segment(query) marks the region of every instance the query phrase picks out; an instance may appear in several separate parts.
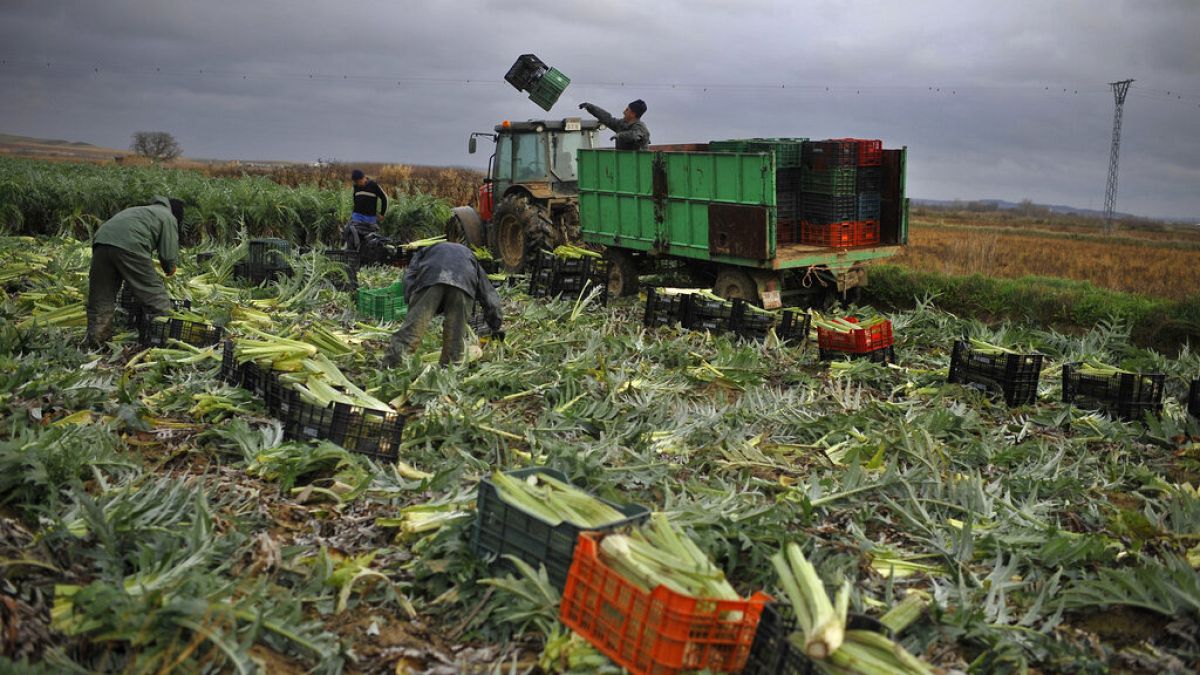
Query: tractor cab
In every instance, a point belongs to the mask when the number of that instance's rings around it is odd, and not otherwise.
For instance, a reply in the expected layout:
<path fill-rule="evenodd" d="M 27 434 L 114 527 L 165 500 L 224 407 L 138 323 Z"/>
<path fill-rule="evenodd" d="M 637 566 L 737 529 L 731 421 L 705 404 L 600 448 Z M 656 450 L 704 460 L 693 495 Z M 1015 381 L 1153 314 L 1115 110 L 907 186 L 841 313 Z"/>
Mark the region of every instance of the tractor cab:
<path fill-rule="evenodd" d="M 574 241 L 578 236 L 578 183 L 576 150 L 598 147 L 602 126 L 598 121 L 567 118 L 559 120 L 506 121 L 496 126 L 493 133 L 479 132 L 471 134 L 468 151 L 475 153 L 479 136 L 490 137 L 495 143 L 495 151 L 489 159 L 487 177 L 480 188 L 478 212 L 468 207 L 456 208 L 447 229 L 448 238 L 478 246 L 488 246 L 510 271 L 518 271 L 540 249 Z"/>

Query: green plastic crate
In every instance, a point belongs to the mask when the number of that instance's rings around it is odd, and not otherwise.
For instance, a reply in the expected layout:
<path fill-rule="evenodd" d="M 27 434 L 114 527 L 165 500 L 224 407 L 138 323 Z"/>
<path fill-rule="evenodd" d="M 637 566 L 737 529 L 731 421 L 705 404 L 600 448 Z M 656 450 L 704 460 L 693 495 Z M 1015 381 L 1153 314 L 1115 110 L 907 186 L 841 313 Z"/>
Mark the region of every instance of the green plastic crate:
<path fill-rule="evenodd" d="M 801 176 L 801 191 L 806 192 L 817 193 L 834 196 L 854 195 L 857 191 L 857 168 L 853 165 L 843 167 L 835 167 L 822 170 L 808 170 L 803 172 Z"/>
<path fill-rule="evenodd" d="M 793 168 L 801 166 L 801 145 L 807 138 L 750 138 L 746 139 L 732 139 L 709 142 L 709 149 L 718 152 L 771 152 L 775 155 L 777 168 Z"/>
<path fill-rule="evenodd" d="M 359 312 L 384 321 L 397 321 L 404 318 L 407 312 L 407 306 L 404 299 L 404 286 L 403 281 L 397 281 L 390 286 L 378 289 L 359 289 L 357 299 L 357 308 Z"/>
<path fill-rule="evenodd" d="M 553 68 L 551 68 L 529 88 L 529 98 L 546 111 L 550 111 L 570 82 L 570 78 Z"/>

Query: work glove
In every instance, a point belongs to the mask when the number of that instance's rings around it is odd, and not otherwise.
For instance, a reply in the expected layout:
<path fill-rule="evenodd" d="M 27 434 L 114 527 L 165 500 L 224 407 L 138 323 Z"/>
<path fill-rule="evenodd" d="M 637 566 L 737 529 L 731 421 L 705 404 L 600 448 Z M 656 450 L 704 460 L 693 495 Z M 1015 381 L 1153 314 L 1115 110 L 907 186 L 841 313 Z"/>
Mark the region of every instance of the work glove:
<path fill-rule="evenodd" d="M 586 109 L 589 104 L 590 103 L 585 102 L 578 105 L 579 109 Z"/>

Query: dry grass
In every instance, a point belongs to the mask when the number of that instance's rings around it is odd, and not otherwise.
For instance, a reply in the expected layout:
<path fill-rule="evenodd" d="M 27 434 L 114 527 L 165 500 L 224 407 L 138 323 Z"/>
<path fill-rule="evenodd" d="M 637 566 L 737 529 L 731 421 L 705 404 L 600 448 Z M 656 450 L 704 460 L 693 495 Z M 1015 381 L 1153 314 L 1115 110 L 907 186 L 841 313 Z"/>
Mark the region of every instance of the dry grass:
<path fill-rule="evenodd" d="M 934 271 L 952 275 L 980 274 L 993 277 L 1016 278 L 1027 274 L 1087 281 L 1103 288 L 1177 300 L 1196 296 L 1200 287 L 1200 249 L 1193 244 L 1200 241 L 1200 232 L 1182 231 L 1124 230 L 1119 238 L 1107 239 L 1099 234 L 1098 226 L 1093 227 L 1092 236 L 1083 230 L 1066 228 L 1039 230 L 1022 229 L 1018 224 L 1002 225 L 982 219 L 970 222 L 932 224 L 913 219 L 907 251 L 894 261 L 914 269 Z M 1063 234 L 1082 235 L 1066 238 Z"/>
<path fill-rule="evenodd" d="M 401 164 L 369 164 L 312 166 L 296 164 L 284 164 L 261 166 L 248 166 L 232 163 L 208 166 L 202 170 L 209 176 L 235 178 L 249 175 L 266 177 L 279 184 L 291 187 L 308 185 L 331 189 L 350 188 L 349 176 L 353 168 L 360 168 L 391 194 L 426 194 L 442 199 L 451 205 L 476 205 L 477 191 L 484 177 L 482 172 L 463 168 L 421 166 Z"/>

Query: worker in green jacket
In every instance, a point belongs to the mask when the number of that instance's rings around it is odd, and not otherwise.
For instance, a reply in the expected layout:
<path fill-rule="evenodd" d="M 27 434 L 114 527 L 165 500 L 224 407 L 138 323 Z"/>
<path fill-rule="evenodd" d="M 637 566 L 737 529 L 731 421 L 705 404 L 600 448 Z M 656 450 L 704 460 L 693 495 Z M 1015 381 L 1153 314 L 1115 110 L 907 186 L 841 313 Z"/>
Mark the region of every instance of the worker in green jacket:
<path fill-rule="evenodd" d="M 131 207 L 121 211 L 100 226 L 93 239 L 87 306 L 87 347 L 99 347 L 111 337 L 117 295 L 123 282 L 149 315 L 169 314 L 172 308 L 164 283 L 155 270 L 153 259 L 156 252 L 163 272 L 168 276 L 173 274 L 179 259 L 179 241 L 183 218 L 183 202 L 157 195 L 149 205 Z"/>
<path fill-rule="evenodd" d="M 579 108 L 585 110 L 610 129 L 615 132 L 616 150 L 646 150 L 650 143 L 650 133 L 642 118 L 647 109 L 647 105 L 640 98 L 631 102 L 624 110 L 620 119 L 616 118 L 603 109 L 588 102 L 580 104 Z"/>

